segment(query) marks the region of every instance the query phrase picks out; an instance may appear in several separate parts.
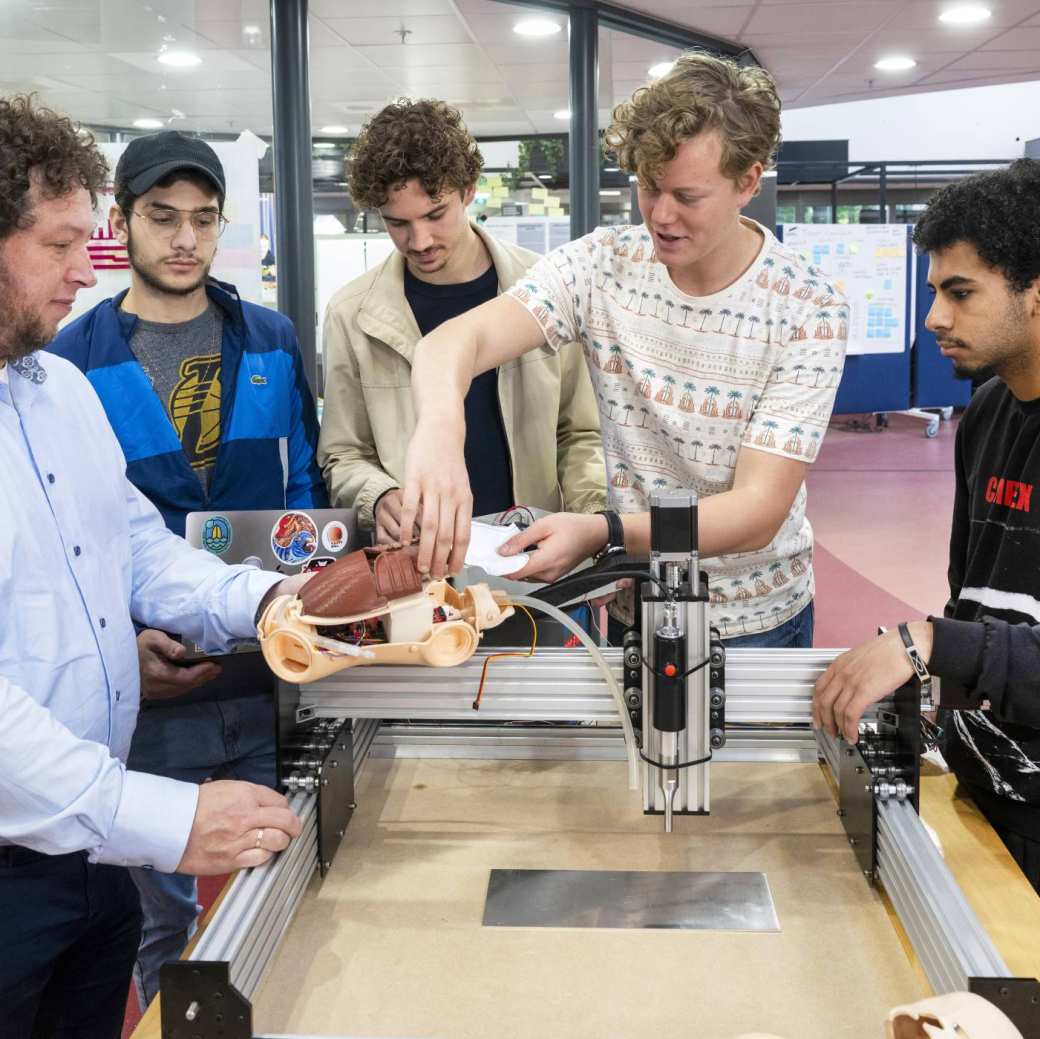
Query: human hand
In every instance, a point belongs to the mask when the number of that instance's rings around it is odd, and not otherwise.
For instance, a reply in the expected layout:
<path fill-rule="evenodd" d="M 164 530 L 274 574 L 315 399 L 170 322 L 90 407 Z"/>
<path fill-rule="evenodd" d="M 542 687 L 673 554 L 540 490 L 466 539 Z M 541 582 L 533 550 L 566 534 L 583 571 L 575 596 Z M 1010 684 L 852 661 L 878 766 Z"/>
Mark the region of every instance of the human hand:
<path fill-rule="evenodd" d="M 401 514 L 403 507 L 403 493 L 399 487 L 385 493 L 379 498 L 375 511 L 375 539 L 377 544 L 399 544 L 412 542 L 417 532 L 414 526 L 408 537 L 403 537 L 401 533 Z"/>
<path fill-rule="evenodd" d="M 832 738 L 840 734 L 851 744 L 857 743 L 859 722 L 866 708 L 884 698 L 903 685 L 915 674 L 898 631 L 892 630 L 843 654 L 832 662 L 815 684 L 812 707 L 812 722 L 815 729 L 824 729 Z M 927 621 L 915 621 L 908 625 L 911 636 L 923 660 L 927 662 L 932 650 L 932 624 Z"/>
<path fill-rule="evenodd" d="M 279 793 L 266 787 L 246 782 L 219 780 L 200 785 L 195 817 L 185 850 L 176 872 L 199 876 L 219 875 L 239 869 L 258 866 L 286 847 L 302 830 L 300 820 L 289 808 L 287 799 Z"/>
<path fill-rule="evenodd" d="M 557 513 L 539 519 L 529 527 L 503 544 L 499 549 L 501 555 L 513 555 L 535 545 L 523 568 L 506 576 L 511 580 L 523 580 L 551 582 L 568 573 L 577 565 L 604 547 L 608 537 L 607 522 L 605 516 L 574 513 Z"/>
<path fill-rule="evenodd" d="M 168 699 L 183 695 L 195 688 L 216 678 L 221 672 L 221 666 L 211 661 L 204 661 L 188 666 L 180 666 L 176 663 L 186 655 L 185 647 L 162 632 L 154 629 L 145 629 L 137 637 L 142 698 L 152 700 Z"/>
<path fill-rule="evenodd" d="M 469 541 L 473 502 L 463 453 L 465 430 L 461 419 L 454 430 L 442 422 L 437 428 L 428 428 L 420 420 L 408 448 L 399 529 L 410 533 L 419 518 L 419 547 L 417 565 L 420 572 L 438 579 L 463 569 Z"/>

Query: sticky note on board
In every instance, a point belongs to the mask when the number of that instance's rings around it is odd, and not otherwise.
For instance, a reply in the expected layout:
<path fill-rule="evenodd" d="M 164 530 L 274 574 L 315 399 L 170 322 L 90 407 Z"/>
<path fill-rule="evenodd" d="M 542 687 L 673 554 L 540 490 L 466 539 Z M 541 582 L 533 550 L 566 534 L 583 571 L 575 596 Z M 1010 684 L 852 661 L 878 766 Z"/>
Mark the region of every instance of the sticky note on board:
<path fill-rule="evenodd" d="M 543 200 L 548 197 L 548 189 L 541 187 L 536 187 L 531 189 L 531 195 L 532 199 Z"/>
<path fill-rule="evenodd" d="M 508 188 L 500 184 L 492 187 L 492 196 L 499 199 L 508 197 Z"/>
<path fill-rule="evenodd" d="M 528 215 L 545 215 L 545 206 L 540 203 L 529 203 L 527 209 Z"/>

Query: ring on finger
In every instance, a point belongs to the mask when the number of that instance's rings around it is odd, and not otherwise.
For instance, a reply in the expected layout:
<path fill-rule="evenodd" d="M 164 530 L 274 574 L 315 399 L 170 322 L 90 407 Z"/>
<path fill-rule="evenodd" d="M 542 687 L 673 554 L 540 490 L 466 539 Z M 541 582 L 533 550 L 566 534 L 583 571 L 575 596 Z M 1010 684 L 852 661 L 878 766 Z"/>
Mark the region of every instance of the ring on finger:
<path fill-rule="evenodd" d="M 264 834 L 264 830 L 262 828 L 257 830 L 256 838 L 255 843 L 255 848 L 259 849 L 262 845 L 263 838 Z"/>

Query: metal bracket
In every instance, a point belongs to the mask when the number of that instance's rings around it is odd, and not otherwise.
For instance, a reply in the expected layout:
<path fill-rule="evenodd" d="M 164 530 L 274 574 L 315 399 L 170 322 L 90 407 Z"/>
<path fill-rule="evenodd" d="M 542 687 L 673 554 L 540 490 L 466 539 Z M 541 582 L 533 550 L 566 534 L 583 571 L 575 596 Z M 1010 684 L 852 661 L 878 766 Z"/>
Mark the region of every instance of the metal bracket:
<path fill-rule="evenodd" d="M 843 738 L 838 741 L 839 758 L 837 776 L 839 791 L 839 816 L 865 877 L 873 884 L 877 871 L 877 801 L 892 798 L 911 801 L 915 812 L 919 812 L 921 733 L 920 705 L 921 685 L 915 680 L 895 691 L 890 704 L 879 705 L 875 731 L 862 730 L 857 746 L 850 745 Z"/>
<path fill-rule="evenodd" d="M 839 743 L 839 771 L 837 776 L 839 791 L 839 806 L 838 813 L 864 876 L 873 883 L 876 873 L 876 806 L 874 797 L 872 777 L 858 746 L 849 745 L 843 739 Z"/>
<path fill-rule="evenodd" d="M 325 756 L 321 771 L 321 781 L 318 790 L 318 815 L 317 820 L 318 834 L 319 868 L 323 878 L 331 867 L 334 858 L 356 806 L 354 784 L 352 723 L 348 720 L 334 733 L 334 743 Z"/>
<path fill-rule="evenodd" d="M 165 963 L 160 969 L 161 1001 L 161 1039 L 253 1039 L 251 1003 L 230 983 L 228 962 L 195 962 L 182 960 Z"/>
<path fill-rule="evenodd" d="M 1003 1012 L 1026 1038 L 1040 1036 L 1040 981 L 1034 978 L 1008 978 L 970 977 L 969 982 L 969 991 L 982 996 Z"/>
<path fill-rule="evenodd" d="M 720 637 L 714 628 L 711 630 L 709 676 L 709 740 L 712 751 L 720 749 L 726 744 L 726 691 L 725 668 L 726 653 Z"/>
<path fill-rule="evenodd" d="M 355 807 L 352 719 L 340 721 L 312 720 L 282 735 L 280 767 L 281 783 L 291 792 L 302 791 L 315 793 L 317 797 L 317 835 L 320 873 L 324 877 L 331 865 Z"/>

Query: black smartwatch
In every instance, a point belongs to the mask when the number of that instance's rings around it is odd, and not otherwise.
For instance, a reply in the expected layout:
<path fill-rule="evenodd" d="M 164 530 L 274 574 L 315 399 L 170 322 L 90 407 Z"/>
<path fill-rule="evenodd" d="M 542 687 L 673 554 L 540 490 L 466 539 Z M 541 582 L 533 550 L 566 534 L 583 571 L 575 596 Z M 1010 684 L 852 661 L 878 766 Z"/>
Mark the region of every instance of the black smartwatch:
<path fill-rule="evenodd" d="M 599 510 L 596 514 L 601 515 L 606 519 L 608 531 L 607 543 L 594 557 L 597 562 L 625 551 L 625 538 L 624 529 L 619 513 L 613 510 Z"/>

